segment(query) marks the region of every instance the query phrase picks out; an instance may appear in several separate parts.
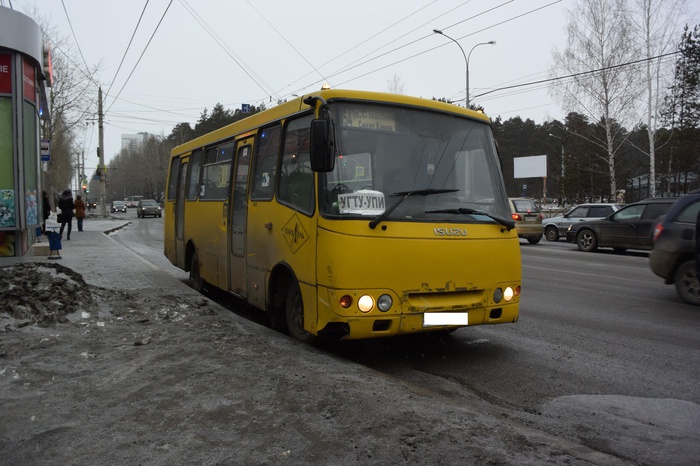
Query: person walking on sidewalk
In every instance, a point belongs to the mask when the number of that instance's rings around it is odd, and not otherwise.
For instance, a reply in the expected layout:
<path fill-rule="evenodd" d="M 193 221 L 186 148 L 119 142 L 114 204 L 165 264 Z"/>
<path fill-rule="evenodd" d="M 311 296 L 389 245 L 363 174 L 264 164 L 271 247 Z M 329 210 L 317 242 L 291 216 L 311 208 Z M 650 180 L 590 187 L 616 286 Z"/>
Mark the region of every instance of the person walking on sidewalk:
<path fill-rule="evenodd" d="M 42 207 L 43 221 L 41 226 L 42 234 L 46 235 L 46 222 L 50 216 L 51 210 L 50 202 L 48 195 L 46 191 L 42 191 Z"/>
<path fill-rule="evenodd" d="M 83 221 L 86 215 L 86 204 L 82 199 L 81 195 L 77 195 L 74 203 L 75 211 L 75 215 L 77 222 L 78 231 L 81 232 L 83 231 Z"/>
<path fill-rule="evenodd" d="M 62 211 L 58 219 L 61 224 L 59 234 L 62 239 L 64 228 L 67 223 L 67 240 L 70 240 L 70 236 L 72 229 L 72 223 L 74 204 L 72 194 L 70 189 L 65 189 L 62 193 L 58 203 L 58 208 Z"/>

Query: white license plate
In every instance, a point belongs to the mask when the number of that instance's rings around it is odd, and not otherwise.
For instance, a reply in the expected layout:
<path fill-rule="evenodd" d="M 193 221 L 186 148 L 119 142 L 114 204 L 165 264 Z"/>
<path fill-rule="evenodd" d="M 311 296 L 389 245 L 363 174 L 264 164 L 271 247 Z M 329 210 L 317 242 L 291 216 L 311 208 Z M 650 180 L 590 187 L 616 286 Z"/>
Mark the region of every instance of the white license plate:
<path fill-rule="evenodd" d="M 524 221 L 525 220 L 527 222 L 532 222 L 536 221 L 536 218 L 534 217 L 525 217 Z"/>
<path fill-rule="evenodd" d="M 423 326 L 426 327 L 435 326 L 456 325 L 464 326 L 468 325 L 468 313 L 464 312 L 435 312 L 433 313 L 425 313 L 423 316 Z"/>

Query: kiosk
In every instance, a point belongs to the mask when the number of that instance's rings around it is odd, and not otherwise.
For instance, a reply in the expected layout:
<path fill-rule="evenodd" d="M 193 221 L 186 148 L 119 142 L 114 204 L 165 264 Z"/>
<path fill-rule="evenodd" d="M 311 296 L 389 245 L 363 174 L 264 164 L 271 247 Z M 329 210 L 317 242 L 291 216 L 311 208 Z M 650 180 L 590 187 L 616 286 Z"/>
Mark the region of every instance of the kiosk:
<path fill-rule="evenodd" d="M 14 10 L 0 6 L 0 258 L 24 256 L 35 241 L 36 230 L 42 222 L 40 127 L 41 120 L 49 118 L 45 87 L 50 86 L 50 60 L 44 47 L 40 28 L 32 19 Z"/>

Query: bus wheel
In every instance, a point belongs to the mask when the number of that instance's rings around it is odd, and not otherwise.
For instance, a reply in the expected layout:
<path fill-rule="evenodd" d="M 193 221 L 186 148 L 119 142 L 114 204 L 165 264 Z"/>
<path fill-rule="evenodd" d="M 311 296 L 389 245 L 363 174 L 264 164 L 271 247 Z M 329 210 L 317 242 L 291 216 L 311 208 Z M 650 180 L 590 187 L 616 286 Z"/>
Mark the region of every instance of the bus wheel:
<path fill-rule="evenodd" d="M 203 281 L 201 277 L 200 270 L 200 265 L 198 257 L 198 253 L 195 251 L 192 257 L 190 265 L 190 281 L 191 279 L 193 289 L 201 293 L 203 290 Z"/>
<path fill-rule="evenodd" d="M 307 343 L 313 342 L 315 337 L 304 329 L 304 307 L 300 289 L 298 284 L 295 280 L 290 286 L 288 290 L 285 306 L 287 325 L 289 333 L 294 338 Z"/>

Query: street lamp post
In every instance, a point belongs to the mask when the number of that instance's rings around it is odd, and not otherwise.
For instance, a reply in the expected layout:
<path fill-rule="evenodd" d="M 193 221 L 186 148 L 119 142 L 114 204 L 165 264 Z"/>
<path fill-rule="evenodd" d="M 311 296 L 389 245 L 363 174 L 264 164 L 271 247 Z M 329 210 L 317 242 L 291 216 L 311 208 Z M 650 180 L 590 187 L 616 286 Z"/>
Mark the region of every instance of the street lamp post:
<path fill-rule="evenodd" d="M 473 46 L 468 55 L 467 60 L 467 107 L 469 103 L 469 59 L 471 55 L 471 54 L 475 48 L 481 45 L 495 45 L 497 41 L 487 41 L 489 42 L 485 42 L 479 43 L 474 46 Z"/>
<path fill-rule="evenodd" d="M 441 30 L 437 29 L 433 29 L 433 32 L 442 35 L 456 43 L 459 47 L 463 55 L 465 60 L 466 70 L 466 79 L 465 96 L 466 94 L 465 103 L 465 107 L 469 108 L 470 97 L 469 94 L 469 59 L 472 52 L 475 48 L 481 45 L 493 45 L 497 43 L 494 41 L 479 43 L 472 47 L 468 56 L 464 51 L 461 45 L 456 40 L 451 37 L 447 35 Z"/>

